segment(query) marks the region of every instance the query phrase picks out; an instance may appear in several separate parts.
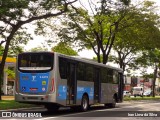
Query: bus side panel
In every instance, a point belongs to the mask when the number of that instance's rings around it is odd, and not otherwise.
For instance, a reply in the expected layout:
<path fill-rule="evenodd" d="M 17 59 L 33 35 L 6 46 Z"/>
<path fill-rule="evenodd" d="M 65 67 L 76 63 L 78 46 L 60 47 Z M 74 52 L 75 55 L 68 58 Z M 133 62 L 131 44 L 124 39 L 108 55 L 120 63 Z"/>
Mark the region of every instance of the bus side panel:
<path fill-rule="evenodd" d="M 113 97 L 116 92 L 116 89 L 114 84 L 106 83 L 101 83 L 101 103 L 112 103 L 113 101 Z"/>
<path fill-rule="evenodd" d="M 59 69 L 60 69 L 59 66 L 59 58 L 58 54 L 55 54 L 54 59 L 54 67 L 55 73 L 54 71 L 54 76 L 56 84 L 56 90 L 57 88 L 56 95 L 56 103 L 61 104 L 59 105 L 64 105 L 65 106 L 66 105 L 67 93 L 67 79 L 61 79 Z"/>
<path fill-rule="evenodd" d="M 91 82 L 86 81 L 88 82 L 82 81 L 77 81 L 77 100 L 76 101 L 77 105 L 80 105 L 81 103 L 82 98 L 85 92 L 86 94 L 87 92 L 89 99 L 89 104 L 93 104 L 94 102 L 94 84 L 95 83 Z"/>
<path fill-rule="evenodd" d="M 62 105 L 66 105 L 67 95 L 67 79 L 60 79 L 62 80 L 58 81 L 57 90 L 57 103 L 61 104 Z"/>
<path fill-rule="evenodd" d="M 111 90 L 111 86 L 107 83 L 101 83 L 101 103 L 109 103 L 109 102 L 111 98 L 111 92 L 112 94 Z"/>

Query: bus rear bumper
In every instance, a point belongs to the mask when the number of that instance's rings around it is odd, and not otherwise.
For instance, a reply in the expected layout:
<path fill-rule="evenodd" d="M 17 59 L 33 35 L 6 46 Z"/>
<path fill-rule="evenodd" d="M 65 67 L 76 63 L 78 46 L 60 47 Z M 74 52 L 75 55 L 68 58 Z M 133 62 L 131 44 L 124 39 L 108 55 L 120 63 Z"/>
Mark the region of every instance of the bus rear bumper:
<path fill-rule="evenodd" d="M 45 103 L 52 102 L 54 103 L 56 101 L 54 95 L 52 94 L 38 95 L 25 94 L 19 93 L 15 93 L 15 101 L 19 102 L 30 103 L 38 104 L 43 103 L 41 104 Z"/>

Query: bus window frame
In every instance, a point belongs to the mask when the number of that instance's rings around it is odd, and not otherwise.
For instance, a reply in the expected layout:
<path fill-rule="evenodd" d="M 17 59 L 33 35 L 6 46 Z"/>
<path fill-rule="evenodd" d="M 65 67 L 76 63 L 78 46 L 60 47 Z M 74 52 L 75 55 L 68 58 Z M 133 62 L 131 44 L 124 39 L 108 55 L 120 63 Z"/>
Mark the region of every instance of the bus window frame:
<path fill-rule="evenodd" d="M 27 52 L 29 53 L 22 53 L 18 55 L 18 59 L 17 64 L 18 71 L 25 73 L 41 73 L 48 72 L 53 70 L 54 62 L 54 53 L 50 53 L 40 52 L 35 53 L 37 52 L 31 53 Z M 23 55 L 27 55 L 28 54 L 43 54 L 50 55 L 52 58 L 51 65 L 50 69 L 44 70 L 37 70 L 39 69 L 31 70 L 26 70 L 28 69 L 24 70 L 20 69 L 20 64 L 21 56 Z M 36 68 L 36 67 L 35 66 L 35 68 Z M 43 68 L 43 67 L 42 66 L 42 68 Z"/>

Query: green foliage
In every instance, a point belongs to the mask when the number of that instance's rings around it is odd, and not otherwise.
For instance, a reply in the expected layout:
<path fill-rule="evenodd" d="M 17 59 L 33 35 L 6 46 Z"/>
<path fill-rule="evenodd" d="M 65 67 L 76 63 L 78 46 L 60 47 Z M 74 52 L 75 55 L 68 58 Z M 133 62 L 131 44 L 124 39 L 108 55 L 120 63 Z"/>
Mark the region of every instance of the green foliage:
<path fill-rule="evenodd" d="M 117 33 L 120 22 L 123 18 L 124 15 L 126 11 L 125 10 L 127 6 L 121 4 L 128 1 L 125 0 L 120 2 L 100 0 L 96 1 L 92 0 L 94 1 L 88 1 L 89 7 L 89 9 L 82 5 L 82 7 L 75 7 L 73 4 L 70 8 L 69 6 L 69 10 L 68 14 L 64 15 L 62 20 L 61 18 L 61 24 L 56 25 L 52 25 L 52 22 L 48 21 L 39 22 L 38 26 L 39 26 L 36 32 L 38 34 L 44 34 L 50 36 L 54 36 L 49 39 L 49 43 L 55 42 L 56 41 L 52 38 L 56 35 L 54 35 L 49 31 L 56 31 L 57 34 L 61 42 L 68 42 L 73 44 L 77 47 L 78 45 L 78 49 L 81 50 L 85 48 L 89 49 L 93 49 L 93 50 L 97 56 L 97 58 L 98 62 L 102 61 L 105 65 L 108 59 L 108 56 L 112 47 L 116 33 Z M 49 26 L 49 30 L 47 29 L 41 29 L 42 27 L 40 26 Z M 101 61 L 100 54 L 100 53 L 103 54 L 103 58 Z"/>
<path fill-rule="evenodd" d="M 5 71 L 8 75 L 9 78 L 14 79 L 15 79 L 15 71 L 12 69 L 6 69 Z"/>
<path fill-rule="evenodd" d="M 131 1 L 132 0 L 119 0 L 122 2 L 126 5 L 129 5 Z"/>
<path fill-rule="evenodd" d="M 145 74 L 142 76 L 146 79 L 150 78 L 154 78 L 154 75 L 152 74 Z"/>
<path fill-rule="evenodd" d="M 125 97 L 124 100 L 125 101 L 140 100 L 160 100 L 160 96 L 155 96 L 157 97 L 132 97 L 134 98 L 130 97 Z"/>
<path fill-rule="evenodd" d="M 0 46 L 0 56 L 4 55 L 3 54 L 4 49 L 3 46 Z"/>
<path fill-rule="evenodd" d="M 116 51 L 117 55 L 110 56 L 109 59 L 111 61 L 119 64 L 122 69 L 123 67 L 123 70 L 126 70 L 126 66 L 129 66 L 129 70 L 130 69 L 137 66 L 137 64 L 133 63 L 136 61 L 134 61 L 137 57 L 137 53 L 139 53 L 144 50 L 151 49 L 152 49 L 159 46 L 160 44 L 157 44 L 157 40 L 158 42 L 160 37 L 160 32 L 158 27 L 157 27 L 159 23 L 157 21 L 159 18 L 159 16 L 154 13 L 153 12 L 155 7 L 153 3 L 152 4 L 149 2 L 147 0 L 141 8 L 132 7 L 128 8 L 127 14 L 125 16 L 121 23 L 122 23 L 121 31 L 117 33 L 115 41 L 113 48 Z M 146 5 L 147 3 L 147 7 Z"/>
<path fill-rule="evenodd" d="M 28 51 L 34 52 L 43 51 L 48 51 L 48 49 L 44 47 L 43 48 L 39 46 L 39 47 L 32 48 L 32 49 Z"/>
<path fill-rule="evenodd" d="M 104 56 L 100 55 L 100 63 L 104 62 L 103 61 L 103 57 Z M 98 61 L 98 58 L 97 57 L 93 57 L 93 60 Z"/>
<path fill-rule="evenodd" d="M 126 11 L 125 12 L 125 7 L 120 8 L 116 6 L 115 9 L 117 10 L 112 10 L 112 8 L 107 8 L 109 3 L 109 1 L 101 1 L 96 3 L 100 4 L 101 7 L 96 6 L 96 8 L 90 8 L 93 10 L 92 16 L 86 9 L 80 8 L 75 8 L 73 5 L 70 9 L 70 14 L 68 14 L 68 18 L 64 21 L 62 21 L 62 24 L 63 28 L 59 30 L 58 31 L 58 35 L 61 40 L 74 43 L 79 44 L 79 47 L 84 48 L 93 49 L 93 50 L 97 56 L 97 61 L 106 64 L 111 49 L 114 42 L 115 37 L 117 33 L 124 15 Z M 100 53 L 102 54 L 103 58 L 101 61 Z M 117 4 L 113 2 L 112 4 L 114 5 Z"/>
<path fill-rule="evenodd" d="M 67 11 L 69 5 L 76 1 L 76 0 L 71 1 L 57 0 L 44 0 L 46 1 L 40 0 L 1 0 L 0 11 L 0 39 L 0 46 L 5 43 L 5 45 L 2 60 L 0 64 L 0 76 L 2 76 L 6 58 L 7 58 L 8 51 L 10 46 L 13 45 L 12 47 L 16 47 L 14 46 L 15 44 L 17 48 L 18 47 L 20 43 L 21 45 L 22 43 L 26 44 L 27 41 L 31 39 L 30 34 L 28 34 L 26 29 L 25 26 L 28 23 L 36 23 L 36 21 L 49 18 L 54 17 L 61 15 Z M 1 99 L 1 91 L 0 93 L 0 101 Z M 1 86 L 0 84 L 0 88 L 1 90 Z M 31 26 L 26 26 L 29 27 Z M 1 84 L 1 80 L 0 82 Z"/>
<path fill-rule="evenodd" d="M 10 46 L 7 57 L 15 57 L 20 53 L 24 52 L 22 47 L 17 45 L 13 46 Z M 4 51 L 4 47 L 2 46 L 0 46 L 0 56 L 2 56 Z"/>
<path fill-rule="evenodd" d="M 158 49 L 151 49 L 153 50 L 143 51 L 141 56 L 138 57 L 135 61 L 135 63 L 139 65 L 144 67 L 153 66 L 154 67 L 156 65 L 160 66 L 160 50 Z"/>
<path fill-rule="evenodd" d="M 61 42 L 56 46 L 52 47 L 52 51 L 54 52 L 58 52 L 64 54 L 72 56 L 75 56 L 79 54 L 71 48 L 67 43 Z"/>

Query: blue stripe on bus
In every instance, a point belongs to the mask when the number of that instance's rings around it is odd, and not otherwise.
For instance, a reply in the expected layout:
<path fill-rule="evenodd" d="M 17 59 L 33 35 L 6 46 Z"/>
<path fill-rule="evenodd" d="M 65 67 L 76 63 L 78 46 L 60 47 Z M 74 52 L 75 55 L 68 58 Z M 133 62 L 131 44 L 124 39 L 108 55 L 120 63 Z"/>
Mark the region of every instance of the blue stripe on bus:
<path fill-rule="evenodd" d="M 64 85 L 59 85 L 58 88 L 58 99 L 61 100 L 66 100 L 67 98 L 67 87 Z"/>
<path fill-rule="evenodd" d="M 94 96 L 94 88 L 92 87 L 79 87 L 78 85 L 77 90 L 77 99 L 82 99 L 83 94 L 86 93 L 88 94 L 90 100 L 93 100 Z M 67 87 L 64 85 L 59 85 L 58 88 L 58 99 L 61 100 L 66 100 L 67 98 Z"/>
<path fill-rule="evenodd" d="M 82 99 L 83 94 L 86 93 L 88 94 L 89 98 L 89 100 L 93 100 L 94 94 L 94 88 L 92 87 L 77 87 L 77 99 Z"/>

